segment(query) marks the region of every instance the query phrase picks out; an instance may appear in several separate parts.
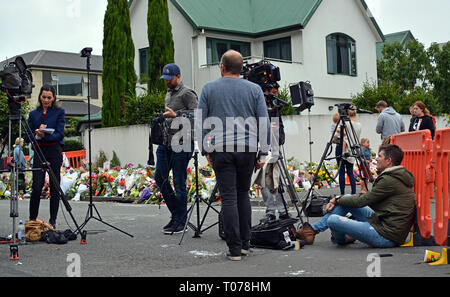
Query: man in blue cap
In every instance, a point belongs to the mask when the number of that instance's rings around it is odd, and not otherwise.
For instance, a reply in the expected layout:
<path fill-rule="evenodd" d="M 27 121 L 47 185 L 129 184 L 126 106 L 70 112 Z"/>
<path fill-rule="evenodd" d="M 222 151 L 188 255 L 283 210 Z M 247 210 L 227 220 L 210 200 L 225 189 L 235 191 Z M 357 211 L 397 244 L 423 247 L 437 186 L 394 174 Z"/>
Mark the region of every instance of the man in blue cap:
<path fill-rule="evenodd" d="M 162 194 L 168 208 L 171 214 L 171 219 L 169 223 L 163 227 L 163 233 L 168 234 L 181 233 L 184 229 L 186 221 L 187 205 L 187 191 L 186 184 L 188 164 L 193 152 L 193 143 L 188 151 L 184 150 L 180 152 L 173 150 L 172 138 L 179 130 L 169 129 L 169 141 L 168 145 L 159 145 L 156 151 L 157 163 L 156 161 L 155 181 Z M 164 66 L 161 79 L 164 79 L 168 89 L 165 99 L 165 108 L 166 112 L 163 114 L 170 128 L 174 118 L 181 115 L 181 111 L 194 111 L 198 103 L 198 97 L 194 91 L 184 86 L 181 80 L 180 68 L 175 64 L 171 63 Z M 174 190 L 169 182 L 169 174 L 172 169 L 173 175 Z"/>

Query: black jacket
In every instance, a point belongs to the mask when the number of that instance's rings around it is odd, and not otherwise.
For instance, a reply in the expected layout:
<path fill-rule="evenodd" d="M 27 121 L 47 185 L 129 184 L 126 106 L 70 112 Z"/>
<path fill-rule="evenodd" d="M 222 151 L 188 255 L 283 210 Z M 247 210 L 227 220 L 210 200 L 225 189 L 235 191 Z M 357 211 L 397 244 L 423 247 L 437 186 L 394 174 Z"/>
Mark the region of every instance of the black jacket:
<path fill-rule="evenodd" d="M 425 115 L 421 117 L 416 117 L 414 121 L 410 127 L 410 132 L 413 131 L 424 130 L 429 129 L 432 137 L 434 140 L 435 130 L 435 126 L 433 120 L 430 116 L 426 115 Z"/>

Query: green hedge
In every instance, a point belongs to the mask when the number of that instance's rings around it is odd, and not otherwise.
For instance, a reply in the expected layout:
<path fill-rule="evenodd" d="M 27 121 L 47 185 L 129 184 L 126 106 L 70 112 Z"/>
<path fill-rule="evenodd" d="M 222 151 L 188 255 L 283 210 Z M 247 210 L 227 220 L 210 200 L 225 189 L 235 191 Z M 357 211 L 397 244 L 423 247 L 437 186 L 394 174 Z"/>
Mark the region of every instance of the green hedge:
<path fill-rule="evenodd" d="M 85 149 L 82 143 L 78 141 L 74 140 L 65 140 L 64 142 L 65 144 L 63 150 L 63 152 L 76 151 L 80 150 L 84 150 Z"/>

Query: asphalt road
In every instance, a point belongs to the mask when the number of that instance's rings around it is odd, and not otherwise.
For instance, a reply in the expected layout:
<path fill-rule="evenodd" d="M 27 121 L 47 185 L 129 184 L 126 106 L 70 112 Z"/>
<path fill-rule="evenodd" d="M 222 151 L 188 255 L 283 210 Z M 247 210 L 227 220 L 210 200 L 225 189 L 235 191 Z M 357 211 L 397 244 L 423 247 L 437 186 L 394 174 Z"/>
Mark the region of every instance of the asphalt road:
<path fill-rule="evenodd" d="M 264 249 L 253 249 L 251 254 L 239 262 L 233 262 L 226 259 L 226 246 L 224 241 L 219 238 L 217 225 L 206 231 L 198 238 L 193 238 L 193 232 L 190 228 L 180 243 L 181 235 L 164 235 L 161 230 L 168 221 L 168 211 L 165 206 L 96 202 L 95 205 L 102 219 L 106 222 L 133 235 L 133 238 L 92 218 L 83 229 L 88 231 L 87 240 L 88 244 L 80 245 L 80 237 L 63 245 L 48 244 L 43 242 L 26 244 L 19 246 L 19 261 L 10 261 L 9 244 L 0 245 L 0 277 L 63 277 L 77 275 L 84 277 L 268 277 L 326 277 L 333 276 L 363 277 L 375 275 L 385 277 L 450 277 L 450 265 L 432 266 L 422 262 L 426 248 L 441 253 L 442 247 L 403 247 L 387 249 L 375 249 L 359 242 L 345 246 L 337 246 L 331 242 L 329 231 L 318 234 L 314 246 L 306 246 L 300 250 L 281 251 Z M 9 216 L 10 202 L 3 199 L 0 203 L 0 235 L 5 236 L 12 233 L 12 220 Z M 70 202 L 72 213 L 79 224 L 84 222 L 88 208 L 88 202 Z M 63 230 L 74 227 L 74 223 L 62 205 L 61 205 L 56 229 Z M 19 218 L 25 220 L 28 216 L 28 200 L 19 201 Z M 264 207 L 253 206 L 253 220 L 255 225 L 264 214 Z M 48 200 L 41 201 L 40 216 L 47 221 L 49 210 Z M 217 222 L 217 215 L 213 210 L 206 216 L 205 227 Z M 389 257 L 372 258 L 371 254 L 393 254 Z M 190 221 L 196 224 L 196 210 Z M 199 210 L 202 218 L 205 209 L 203 205 Z M 294 214 L 295 210 L 291 208 L 290 213 Z M 311 223 L 318 219 L 312 218 Z"/>

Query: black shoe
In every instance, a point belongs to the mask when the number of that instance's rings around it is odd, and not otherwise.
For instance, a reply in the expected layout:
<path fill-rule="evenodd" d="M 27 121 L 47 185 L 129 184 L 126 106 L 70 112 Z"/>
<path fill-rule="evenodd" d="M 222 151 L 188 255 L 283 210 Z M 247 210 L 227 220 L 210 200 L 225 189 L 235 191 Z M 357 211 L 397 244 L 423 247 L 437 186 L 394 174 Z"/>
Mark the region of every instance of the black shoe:
<path fill-rule="evenodd" d="M 186 230 L 187 232 L 188 228 L 183 228 L 185 227 L 184 225 L 186 224 L 180 224 L 177 226 L 175 224 L 170 227 L 164 230 L 164 234 L 168 234 L 168 235 L 181 233 Z"/>
<path fill-rule="evenodd" d="M 56 221 L 54 220 L 49 220 L 49 224 L 52 226 L 55 231 L 56 229 Z"/>
<path fill-rule="evenodd" d="M 284 213 L 286 214 L 281 214 L 279 215 L 279 219 L 282 220 L 290 219 L 291 217 L 289 213 Z"/>
<path fill-rule="evenodd" d="M 175 220 L 171 219 L 168 224 L 163 227 L 163 231 L 165 231 L 173 226 L 174 221 Z"/>
<path fill-rule="evenodd" d="M 272 214 L 266 214 L 266 216 L 260 220 L 260 223 L 263 224 L 275 221 L 276 220 L 276 216 Z"/>

